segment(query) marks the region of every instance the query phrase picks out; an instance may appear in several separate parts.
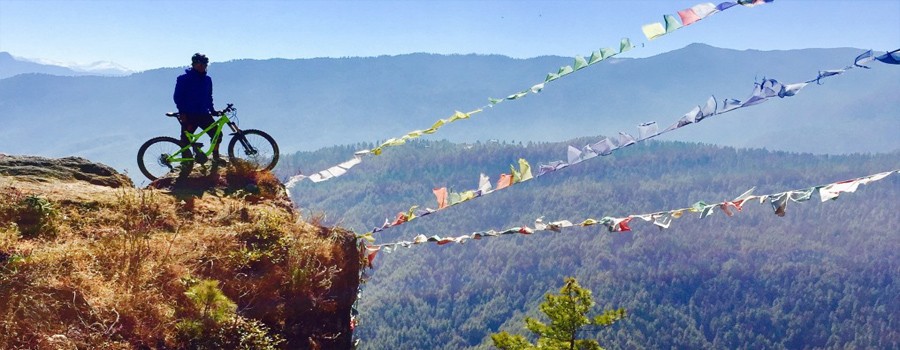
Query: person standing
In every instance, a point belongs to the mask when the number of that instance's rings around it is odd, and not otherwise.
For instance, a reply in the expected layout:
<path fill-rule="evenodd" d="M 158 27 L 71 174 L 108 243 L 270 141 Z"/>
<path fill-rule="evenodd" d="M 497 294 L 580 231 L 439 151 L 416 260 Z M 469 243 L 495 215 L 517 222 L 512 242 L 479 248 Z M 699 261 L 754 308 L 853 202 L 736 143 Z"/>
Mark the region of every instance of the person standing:
<path fill-rule="evenodd" d="M 197 52 L 191 59 L 192 63 L 190 68 L 177 78 L 173 99 L 179 112 L 179 120 L 181 124 L 181 141 L 186 145 L 189 141 L 184 132 L 192 133 L 198 128 L 205 129 L 215 122 L 212 116 L 216 114 L 214 107 L 212 91 L 213 89 L 212 80 L 207 73 L 209 60 L 207 56 Z M 213 165 L 221 165 L 226 163 L 219 154 L 219 141 L 213 145 Z M 216 130 L 209 130 L 208 135 L 213 138 Z M 182 153 L 186 157 L 192 157 L 189 150 Z"/>

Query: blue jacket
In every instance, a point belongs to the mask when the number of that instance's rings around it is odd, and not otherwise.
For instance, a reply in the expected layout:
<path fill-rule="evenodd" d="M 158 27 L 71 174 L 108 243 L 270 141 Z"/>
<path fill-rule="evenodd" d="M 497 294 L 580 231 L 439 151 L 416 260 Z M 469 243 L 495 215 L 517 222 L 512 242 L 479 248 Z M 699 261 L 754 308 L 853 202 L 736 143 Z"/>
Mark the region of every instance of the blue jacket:
<path fill-rule="evenodd" d="M 185 73 L 177 78 L 173 99 L 179 112 L 185 114 L 210 114 L 215 111 L 213 104 L 212 89 L 212 80 L 208 75 L 189 68 L 185 70 Z"/>

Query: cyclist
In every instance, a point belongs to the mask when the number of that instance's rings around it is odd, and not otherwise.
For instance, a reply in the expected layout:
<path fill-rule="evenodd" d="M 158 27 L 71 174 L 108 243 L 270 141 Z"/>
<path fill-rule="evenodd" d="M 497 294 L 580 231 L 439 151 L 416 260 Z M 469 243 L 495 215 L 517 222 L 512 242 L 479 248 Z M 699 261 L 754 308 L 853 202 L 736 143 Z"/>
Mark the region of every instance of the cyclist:
<path fill-rule="evenodd" d="M 177 77 L 173 98 L 179 113 L 179 120 L 181 124 L 181 140 L 185 145 L 189 142 L 184 131 L 193 133 L 198 127 L 204 129 L 215 123 L 213 116 L 216 112 L 213 105 L 212 86 L 212 80 L 207 74 L 207 68 L 209 60 L 205 54 L 195 53 L 191 59 L 192 63 L 191 68 L 185 70 L 184 74 Z M 213 147 L 213 165 L 222 165 L 227 164 L 221 157 L 219 153 L 219 146 L 217 142 Z M 192 157 L 189 150 L 183 153 L 183 157 Z M 211 138 L 215 135 L 215 130 L 210 130 L 208 133 Z"/>

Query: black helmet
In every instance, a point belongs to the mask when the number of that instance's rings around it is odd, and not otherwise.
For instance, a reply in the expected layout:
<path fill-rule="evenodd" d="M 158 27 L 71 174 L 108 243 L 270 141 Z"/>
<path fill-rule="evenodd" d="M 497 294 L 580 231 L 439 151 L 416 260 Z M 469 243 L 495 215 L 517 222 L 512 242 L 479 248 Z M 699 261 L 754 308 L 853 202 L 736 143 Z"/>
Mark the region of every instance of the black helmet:
<path fill-rule="evenodd" d="M 196 53 L 192 56 L 191 61 L 192 59 L 192 64 L 200 63 L 204 64 L 208 64 L 209 60 L 207 56 L 203 54 L 199 53 Z"/>

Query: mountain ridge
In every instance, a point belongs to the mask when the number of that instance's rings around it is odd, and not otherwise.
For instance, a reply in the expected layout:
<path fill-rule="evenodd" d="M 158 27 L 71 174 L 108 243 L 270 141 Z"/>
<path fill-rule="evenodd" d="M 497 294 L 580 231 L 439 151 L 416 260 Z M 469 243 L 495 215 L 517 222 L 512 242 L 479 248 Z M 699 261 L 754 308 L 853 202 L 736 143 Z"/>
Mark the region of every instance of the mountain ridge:
<path fill-rule="evenodd" d="M 571 58 L 549 56 L 527 59 L 513 59 L 497 55 L 458 55 L 410 54 L 390 57 L 244 60 L 213 64 L 209 68 L 216 87 L 216 103 L 234 102 L 247 127 L 265 130 L 274 136 L 284 152 L 311 150 L 340 143 L 373 142 L 425 128 L 459 110 L 467 111 L 487 104 L 487 97 L 500 98 L 533 85 L 560 66 L 571 64 Z M 636 125 L 652 120 L 667 125 L 709 97 L 746 99 L 756 80 L 766 76 L 786 83 L 814 78 L 819 70 L 845 67 L 862 51 L 853 49 L 814 49 L 775 51 L 738 51 L 698 44 L 652 57 L 603 62 L 551 83 L 541 93 L 516 101 L 509 101 L 445 128 L 433 136 L 459 142 L 493 139 L 551 141 L 600 133 L 633 132 Z M 4 152 L 53 156 L 77 155 L 102 161 L 135 174 L 133 157 L 142 142 L 152 137 L 177 134 L 177 124 L 161 116 L 174 109 L 170 93 L 181 68 L 162 68 L 120 77 L 83 77 L 19 76 L 0 80 L 0 114 L 5 116 L 6 129 L 0 131 L 0 147 Z M 824 86 L 808 86 L 799 95 L 736 112 L 666 135 L 666 139 L 706 142 L 741 147 L 761 147 L 800 152 L 831 153 L 882 152 L 900 149 L 900 142 L 887 130 L 898 129 L 900 106 L 889 93 L 900 72 L 885 64 L 869 70 L 856 70 L 824 81 Z M 27 135 L 45 135 L 41 142 L 29 142 Z M 45 127 L 66 124 L 65 130 Z M 84 125 L 69 125 L 68 117 Z"/>

